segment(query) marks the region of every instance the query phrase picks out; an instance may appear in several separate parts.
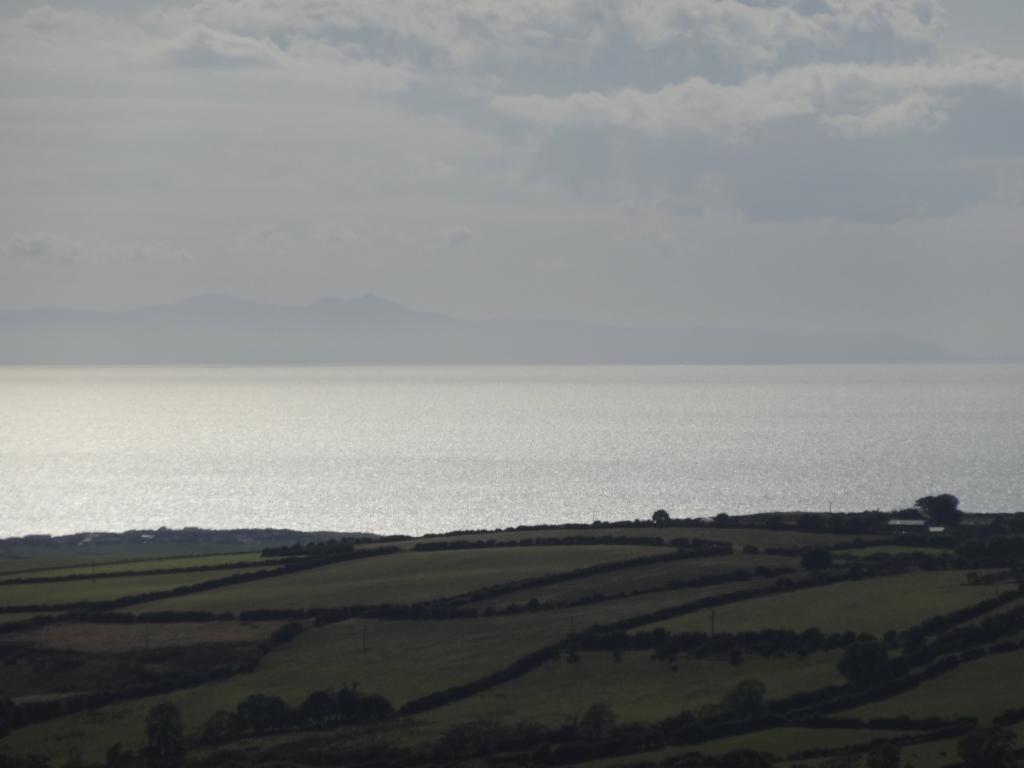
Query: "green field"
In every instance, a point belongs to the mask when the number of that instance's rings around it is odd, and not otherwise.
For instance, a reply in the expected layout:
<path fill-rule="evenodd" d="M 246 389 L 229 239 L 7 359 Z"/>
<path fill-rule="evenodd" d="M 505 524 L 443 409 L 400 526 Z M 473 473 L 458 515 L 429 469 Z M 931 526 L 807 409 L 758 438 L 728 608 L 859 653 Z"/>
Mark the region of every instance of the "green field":
<path fill-rule="evenodd" d="M 141 734 L 146 709 L 159 701 L 173 701 L 181 706 L 189 727 L 196 728 L 217 709 L 233 707 L 243 697 L 254 692 L 278 695 L 295 704 L 314 690 L 356 682 L 366 691 L 385 694 L 398 705 L 442 688 L 474 680 L 508 664 L 521 656 L 595 623 L 611 621 L 678 602 L 678 592 L 670 603 L 664 594 L 645 596 L 643 601 L 629 598 L 569 610 L 484 619 L 409 621 L 354 620 L 308 630 L 291 643 L 270 653 L 255 672 L 223 682 L 130 704 L 112 706 L 17 731 L 7 739 L 14 749 L 21 749 L 31 742 L 48 745 L 46 753 L 60 756 L 73 746 L 87 754 L 99 755 L 117 733 Z M 697 599 L 730 590 L 732 584 L 684 591 L 686 599 Z M 73 630 L 50 630 L 57 638 Z M 136 642 L 143 628 L 132 627 Z M 102 637 L 104 626 L 93 631 L 98 639 Z"/>
<path fill-rule="evenodd" d="M 583 580 L 564 582 L 526 589 L 503 595 L 474 602 L 474 606 L 483 608 L 489 606 L 498 608 L 515 603 L 523 604 L 534 598 L 543 602 L 564 603 L 599 594 L 614 595 L 657 588 L 672 582 L 714 576 L 744 569 L 752 571 L 759 567 L 780 568 L 793 568 L 799 565 L 795 558 L 774 556 L 733 554 L 724 556 L 678 560 L 596 575 Z M 734 589 L 743 589 L 742 582 L 736 582 Z"/>
<path fill-rule="evenodd" d="M 935 614 L 946 613 L 980 602 L 1001 592 L 1016 589 L 1016 585 L 1006 584 L 981 587 L 966 585 L 966 572 L 956 571 L 919 572 L 827 585 L 749 600 L 744 603 L 716 608 L 716 626 L 720 632 L 741 632 L 764 628 L 800 630 L 815 626 L 830 632 L 855 631 L 881 635 L 888 631 L 905 629 Z M 671 632 L 702 631 L 706 626 L 707 618 L 693 615 L 656 623 Z"/>
<path fill-rule="evenodd" d="M 1024 706 L 1024 698 L 1016 682 L 1024 678 L 1024 651 L 988 656 L 966 663 L 903 694 L 849 711 L 855 717 L 888 717 L 897 714 L 925 717 L 933 715 L 946 716 L 973 716 L 989 719 L 1008 709 Z"/>
<path fill-rule="evenodd" d="M 725 660 L 684 659 L 672 664 L 651 659 L 649 653 L 624 653 L 621 662 L 615 662 L 610 653 L 584 653 L 575 664 L 563 660 L 550 663 L 524 677 L 431 713 L 431 718 L 450 725 L 475 718 L 517 719 L 525 711 L 540 722 L 559 723 L 581 713 L 593 703 L 608 704 L 623 721 L 652 721 L 676 715 L 682 710 L 696 711 L 719 702 L 726 693 L 741 680 L 753 678 L 766 683 L 769 699 L 842 682 L 836 668 L 837 655 L 825 654 L 803 660 L 793 658 L 778 660 L 752 659 L 733 667 Z"/>
<path fill-rule="evenodd" d="M 893 738 L 894 732 L 864 729 L 811 728 L 778 728 L 755 732 L 750 734 L 705 742 L 699 745 L 699 752 L 707 754 L 723 754 L 736 750 L 750 750 L 769 753 L 782 757 L 801 750 L 822 749 L 866 744 L 878 739 Z M 658 761 L 695 752 L 694 746 L 674 747 L 631 755 L 627 762 L 620 758 L 590 761 L 574 764 L 587 768 L 627 768 L 635 764 Z M 918 765 L 932 765 L 929 763 L 914 763 Z M 808 763 L 801 760 L 801 766 Z"/>
<path fill-rule="evenodd" d="M 513 733 L 519 723 L 536 723 L 559 745 L 588 738 L 574 723 L 593 704 L 607 704 L 619 722 L 648 735 L 634 753 L 579 763 L 594 768 L 665 760 L 695 752 L 724 754 L 740 748 L 772 753 L 779 767 L 800 750 L 862 745 L 901 734 L 892 730 L 755 726 L 723 740 L 707 729 L 684 733 L 690 743 L 654 738 L 684 709 L 708 724 L 740 712 L 719 706 L 740 681 L 758 680 L 777 708 L 802 691 L 814 695 L 808 701 L 834 701 L 825 714 L 868 719 L 878 717 L 974 716 L 985 719 L 1022 704 L 1013 682 L 1024 674 L 1024 651 L 989 656 L 962 665 L 903 693 L 846 712 L 835 712 L 835 688 L 845 683 L 838 664 L 844 650 L 803 649 L 789 635 L 735 636 L 735 633 L 816 628 L 881 636 L 1017 589 L 1016 582 L 969 587 L 966 573 L 986 573 L 985 566 L 971 561 L 970 570 L 926 571 L 913 563 L 877 563 L 864 554 L 907 551 L 896 539 L 881 540 L 867 549 L 835 552 L 834 565 L 824 573 L 836 583 L 743 599 L 734 595 L 774 587 L 779 577 L 751 577 L 703 587 L 664 589 L 672 581 L 712 578 L 745 568 L 788 568 L 787 579 L 810 577 L 798 557 L 742 552 L 743 546 L 795 548 L 838 543 L 851 538 L 777 529 L 645 528 L 473 533 L 451 539 L 647 536 L 717 539 L 735 546 L 734 554 L 619 567 L 623 561 L 677 551 L 668 546 L 577 544 L 412 552 L 415 541 L 401 542 L 402 552 L 271 574 L 259 580 L 128 606 L 126 624 L 62 617 L 50 625 L 0 633 L 0 692 L 17 706 L 159 683 L 160 695 L 143 695 L 16 728 L 0 741 L 0 755 L 48 754 L 55 767 L 77 754 L 88 764 L 101 764 L 109 745 L 142 747 L 147 713 L 159 702 L 180 708 L 186 734 L 195 735 L 213 713 L 232 710 L 252 693 L 278 698 L 297 708 L 311 693 L 358 683 L 358 690 L 385 696 L 396 708 L 430 695 L 433 706 L 386 722 L 312 730 L 309 721 L 286 721 L 285 731 L 235 732 L 222 747 L 191 746 L 193 756 L 217 765 L 219 749 L 240 750 L 240 764 L 313 766 L 294 757 L 316 753 L 315 763 L 349 765 L 345 749 L 379 749 L 383 744 L 397 751 L 394 766 L 512 766 L 521 758 L 503 754 L 495 742 L 458 762 L 432 749 L 460 736 L 459 727 L 482 723 L 472 739 L 498 738 L 478 734 Z M 39 605 L 105 600 L 198 584 L 255 568 L 118 576 L 0 587 L 0 604 Z M 277 632 L 286 620 L 195 622 L 190 616 L 149 616 L 153 612 L 391 606 L 368 617 L 317 625 L 335 615 L 302 614 L 302 632 L 292 638 Z M 259 563 L 259 554 L 155 553 L 141 562 L 134 556 L 94 566 L 97 574 Z M 701 634 L 687 639 L 634 631 L 614 633 L 606 625 L 630 619 L 634 625 L 657 610 L 684 609 L 712 596 L 726 596 L 713 612 L 707 608 L 640 627 Z M 916 745 L 903 753 L 918 768 L 953 762 L 955 740 Z M 37 576 L 91 574 L 71 553 L 21 562 L 54 570 L 33 572 Z M 535 650 L 557 648 L 557 656 L 512 674 L 509 667 Z M 1016 635 L 968 639 L 959 651 L 987 646 Z M 516 582 L 551 575 L 565 576 L 551 584 L 516 589 Z M 180 687 L 181 676 L 193 670 L 208 670 L 194 687 Z M 486 679 L 483 687 L 437 698 L 437 694 Z M 568 572 L 611 563 L 615 569 L 594 574 Z M 470 599 L 470 592 L 500 586 L 501 594 Z M 0 624 L 34 615 L 31 612 L 0 614 Z M 802 761 L 815 768 L 831 768 L 830 760 Z M 988 616 L 1015 609 L 1020 603 L 994 608 Z M 887 654 L 902 653 L 899 642 L 887 645 Z M 676 642 L 674 655 L 655 653 Z M 978 623 L 978 616 L 963 618 L 963 624 Z"/>
<path fill-rule="evenodd" d="M 241 571 L 224 570 L 191 572 L 92 579 L 80 579 L 47 583 L 0 585 L 0 605 L 9 606 L 32 605 L 56 605 L 86 601 L 102 601 L 154 592 L 164 591 L 226 577 L 242 572 L 247 573 L 258 572 L 258 568 Z"/>
<path fill-rule="evenodd" d="M 847 550 L 842 550 L 838 553 L 843 556 L 859 558 L 864 558 L 876 555 L 890 555 L 895 556 L 913 554 L 923 554 L 937 556 L 943 554 L 948 554 L 949 550 L 940 549 L 928 547 L 920 547 L 893 545 L 879 545 Z"/>
<path fill-rule="evenodd" d="M 211 643 L 248 643 L 264 641 L 279 626 L 281 622 L 262 622 L 244 623 L 233 621 L 187 622 L 119 625 L 114 632 L 108 625 L 95 624 L 56 623 L 12 635 L 12 639 L 42 647 L 90 653 L 110 653 L 152 648 L 161 648 Z"/>
<path fill-rule="evenodd" d="M 280 577 L 272 581 L 232 586 L 208 592 L 159 601 L 146 605 L 147 610 L 234 610 L 241 606 L 249 608 L 300 608 L 393 603 L 410 603 L 454 595 L 498 583 L 572 570 L 601 563 L 672 552 L 670 548 L 616 546 L 577 546 L 512 549 L 410 552 L 351 561 Z"/>
<path fill-rule="evenodd" d="M 111 563 L 95 563 L 70 567 L 50 568 L 43 570 L 35 570 L 7 578 L 52 578 L 68 576 L 89 576 L 97 574 L 105 574 L 127 572 L 138 572 L 232 565 L 238 563 L 255 563 L 265 559 L 258 553 L 236 553 L 150 559 Z"/>

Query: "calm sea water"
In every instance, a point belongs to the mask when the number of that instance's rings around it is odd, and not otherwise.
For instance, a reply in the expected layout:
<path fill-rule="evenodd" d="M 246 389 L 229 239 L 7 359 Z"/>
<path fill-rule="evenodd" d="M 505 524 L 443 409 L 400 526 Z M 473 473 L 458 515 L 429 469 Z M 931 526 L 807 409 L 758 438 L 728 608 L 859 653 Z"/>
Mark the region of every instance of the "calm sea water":
<path fill-rule="evenodd" d="M 904 505 L 927 493 L 953 492 L 971 512 L 1024 510 L 1024 366 L 991 366 L 442 367 L 438 368 L 0 368 L 0 535 L 167 526 L 276 527 L 409 533 L 537 522 L 645 517 L 661 506 L 680 516 L 787 509 L 848 510 Z"/>

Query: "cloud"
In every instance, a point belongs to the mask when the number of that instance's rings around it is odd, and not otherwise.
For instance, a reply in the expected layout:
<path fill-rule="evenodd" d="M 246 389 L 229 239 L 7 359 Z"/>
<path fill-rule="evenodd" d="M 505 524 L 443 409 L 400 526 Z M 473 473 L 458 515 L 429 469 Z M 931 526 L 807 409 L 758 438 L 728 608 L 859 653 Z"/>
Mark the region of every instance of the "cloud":
<path fill-rule="evenodd" d="M 281 52 L 269 39 L 256 39 L 200 26 L 186 32 L 163 47 L 158 56 L 160 60 L 172 66 L 211 68 L 269 67 L 281 65 Z"/>
<path fill-rule="evenodd" d="M 979 56 L 954 63 L 889 65 L 819 64 L 786 70 L 770 75 L 756 75 L 736 85 L 715 84 L 700 76 L 650 92 L 626 88 L 612 93 L 578 93 L 563 97 L 536 95 L 495 97 L 493 107 L 518 119 L 541 125 L 605 124 L 661 138 L 674 134 L 698 133 L 734 141 L 747 138 L 751 130 L 762 124 L 797 117 L 811 117 L 847 136 L 868 136 L 878 133 L 932 127 L 946 117 L 941 105 L 951 108 L 960 96 L 973 89 L 1000 91 L 1024 97 L 1024 60 Z"/>
<path fill-rule="evenodd" d="M 574 58 L 599 58 L 602 48 L 619 48 L 628 58 L 630 50 L 663 51 L 679 46 L 714 49 L 749 66 L 761 66 L 777 59 L 793 46 L 809 46 L 817 51 L 843 48 L 851 41 L 871 37 L 874 58 L 887 52 L 905 52 L 906 46 L 930 45 L 941 26 L 942 12 L 937 0 L 829 0 L 799 4 L 785 0 L 636 0 L 626 3 L 615 0 L 392 0 L 387 3 L 347 0 L 326 4 L 318 0 L 203 0 L 187 13 L 204 24 L 248 35 L 274 35 L 284 37 L 313 37 L 360 49 L 365 56 L 386 60 L 416 59 L 424 68 L 482 69 L 517 60 L 520 64 L 541 61 L 571 63 Z"/>

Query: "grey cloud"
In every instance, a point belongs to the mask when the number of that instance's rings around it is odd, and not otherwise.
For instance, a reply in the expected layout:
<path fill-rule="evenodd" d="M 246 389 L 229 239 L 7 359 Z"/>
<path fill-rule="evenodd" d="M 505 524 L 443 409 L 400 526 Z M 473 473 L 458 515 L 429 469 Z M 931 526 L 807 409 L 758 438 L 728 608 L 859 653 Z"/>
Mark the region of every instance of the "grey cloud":
<path fill-rule="evenodd" d="M 164 46 L 159 55 L 161 60 L 173 66 L 212 68 L 266 67 L 279 65 L 281 61 L 279 49 L 270 41 L 240 36 L 204 27 L 198 27 L 185 33 Z"/>
<path fill-rule="evenodd" d="M 560 97 L 538 95 L 495 97 L 494 107 L 517 118 L 542 125 L 582 123 L 606 124 L 658 137 L 681 133 L 705 134 L 735 141 L 745 139 L 753 128 L 765 123 L 797 117 L 813 117 L 847 135 L 864 135 L 925 127 L 944 120 L 943 106 L 950 108 L 970 88 L 1003 92 L 1024 98 L 1024 60 L 978 56 L 954 63 L 918 63 L 903 65 L 810 65 L 769 75 L 757 75 L 736 85 L 722 85 L 697 77 L 650 92 L 630 88 L 608 93 L 589 92 Z"/>

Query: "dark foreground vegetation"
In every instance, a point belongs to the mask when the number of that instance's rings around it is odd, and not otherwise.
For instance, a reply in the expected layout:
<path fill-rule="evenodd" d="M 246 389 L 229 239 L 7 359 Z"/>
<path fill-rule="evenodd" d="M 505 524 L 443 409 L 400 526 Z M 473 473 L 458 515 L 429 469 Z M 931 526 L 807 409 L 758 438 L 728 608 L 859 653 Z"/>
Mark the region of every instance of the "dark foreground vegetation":
<path fill-rule="evenodd" d="M 34 537 L 0 542 L 0 766 L 464 766 L 704 766 L 728 768 L 824 766 L 999 768 L 1016 764 L 1024 730 L 1024 515 L 963 515 L 954 496 L 940 493 L 903 510 L 840 514 L 785 513 L 681 520 L 660 509 L 645 520 L 460 532 L 416 538 L 270 532 L 153 532 L 85 537 Z"/>

